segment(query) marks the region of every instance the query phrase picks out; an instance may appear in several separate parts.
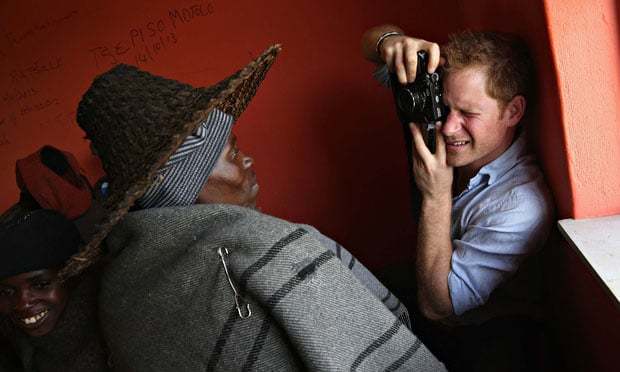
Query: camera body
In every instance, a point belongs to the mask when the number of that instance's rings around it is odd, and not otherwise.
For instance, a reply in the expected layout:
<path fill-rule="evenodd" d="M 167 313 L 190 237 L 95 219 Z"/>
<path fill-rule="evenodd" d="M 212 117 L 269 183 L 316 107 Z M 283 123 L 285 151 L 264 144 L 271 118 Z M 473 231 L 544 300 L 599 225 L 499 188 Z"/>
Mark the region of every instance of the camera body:
<path fill-rule="evenodd" d="M 417 54 L 417 65 L 416 76 L 414 82 L 403 85 L 399 82 L 395 74 L 391 73 L 391 84 L 397 112 L 400 121 L 406 125 L 411 122 L 421 124 L 425 142 L 431 153 L 435 153 L 436 143 L 436 122 L 439 121 L 443 122 L 447 116 L 448 110 L 443 101 L 441 80 L 440 75 L 436 72 L 432 73 L 428 73 L 427 69 L 428 61 L 428 55 L 426 51 L 419 51 Z"/>

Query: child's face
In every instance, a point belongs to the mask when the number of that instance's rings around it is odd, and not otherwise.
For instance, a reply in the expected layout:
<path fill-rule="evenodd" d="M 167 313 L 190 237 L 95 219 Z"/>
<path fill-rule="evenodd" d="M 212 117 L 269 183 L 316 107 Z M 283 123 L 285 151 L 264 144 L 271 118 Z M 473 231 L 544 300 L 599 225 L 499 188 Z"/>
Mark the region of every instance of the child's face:
<path fill-rule="evenodd" d="M 69 296 L 69 291 L 66 285 L 59 282 L 57 269 L 43 269 L 20 274 L 0 280 L 0 315 L 9 319 L 19 328 L 32 337 L 39 337 L 51 332 L 64 310 Z"/>

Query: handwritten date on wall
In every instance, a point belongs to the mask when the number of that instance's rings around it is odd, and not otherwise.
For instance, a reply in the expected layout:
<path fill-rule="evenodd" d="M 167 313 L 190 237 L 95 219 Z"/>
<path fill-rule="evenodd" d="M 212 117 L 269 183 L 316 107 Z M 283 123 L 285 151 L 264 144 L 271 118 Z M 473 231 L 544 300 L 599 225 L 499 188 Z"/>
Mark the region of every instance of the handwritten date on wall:
<path fill-rule="evenodd" d="M 91 55 L 97 69 L 115 65 L 123 60 L 132 62 L 136 65 L 144 64 L 155 61 L 160 54 L 169 49 L 179 42 L 176 31 L 183 26 L 214 13 L 214 6 L 209 2 L 207 5 L 197 4 L 184 8 L 169 10 L 167 15 L 155 21 L 150 21 L 143 25 L 129 30 L 127 39 L 118 41 L 110 45 L 97 46 L 88 51 Z"/>

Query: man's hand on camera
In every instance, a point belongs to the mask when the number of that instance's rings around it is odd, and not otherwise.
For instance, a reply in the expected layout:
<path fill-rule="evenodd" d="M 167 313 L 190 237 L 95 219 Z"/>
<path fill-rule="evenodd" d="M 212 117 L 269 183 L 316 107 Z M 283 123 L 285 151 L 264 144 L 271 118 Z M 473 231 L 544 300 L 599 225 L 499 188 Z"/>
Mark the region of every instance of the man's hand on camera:
<path fill-rule="evenodd" d="M 440 63 L 440 50 L 438 44 L 424 40 L 401 35 L 395 35 L 387 38 L 381 43 L 380 56 L 386 64 L 389 70 L 395 72 L 399 81 L 403 84 L 414 82 L 416 76 L 417 62 L 417 52 L 421 50 L 425 50 L 429 52 L 428 73 L 433 73 Z"/>
<path fill-rule="evenodd" d="M 437 122 L 437 144 L 435 154 L 430 152 L 424 141 L 420 125 L 412 123 L 409 124 L 413 139 L 412 154 L 414 178 L 423 198 L 442 200 L 447 197 L 451 197 L 452 184 L 453 178 L 453 168 L 446 163 L 446 149 L 444 139 L 441 132 L 442 122 Z"/>

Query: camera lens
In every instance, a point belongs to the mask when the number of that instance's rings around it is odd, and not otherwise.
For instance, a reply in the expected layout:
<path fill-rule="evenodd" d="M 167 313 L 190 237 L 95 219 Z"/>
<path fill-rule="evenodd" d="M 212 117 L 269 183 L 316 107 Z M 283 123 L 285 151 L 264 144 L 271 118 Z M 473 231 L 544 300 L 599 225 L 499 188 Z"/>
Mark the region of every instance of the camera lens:
<path fill-rule="evenodd" d="M 411 113 L 417 111 L 421 111 L 424 109 L 428 96 L 427 91 L 418 92 L 414 92 L 408 89 L 402 89 L 399 95 L 399 104 L 402 111 Z"/>

